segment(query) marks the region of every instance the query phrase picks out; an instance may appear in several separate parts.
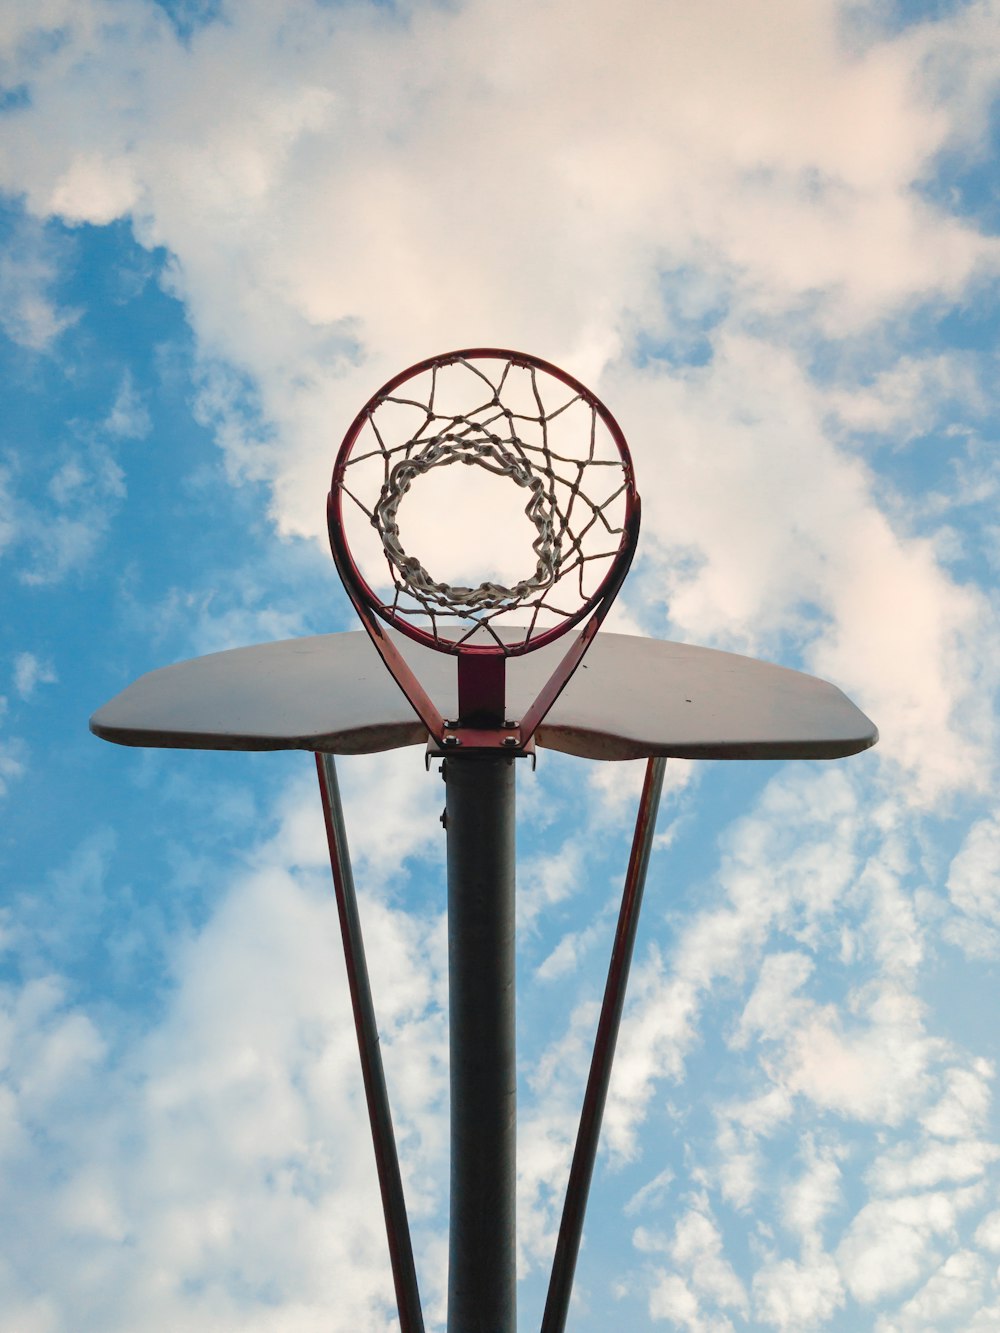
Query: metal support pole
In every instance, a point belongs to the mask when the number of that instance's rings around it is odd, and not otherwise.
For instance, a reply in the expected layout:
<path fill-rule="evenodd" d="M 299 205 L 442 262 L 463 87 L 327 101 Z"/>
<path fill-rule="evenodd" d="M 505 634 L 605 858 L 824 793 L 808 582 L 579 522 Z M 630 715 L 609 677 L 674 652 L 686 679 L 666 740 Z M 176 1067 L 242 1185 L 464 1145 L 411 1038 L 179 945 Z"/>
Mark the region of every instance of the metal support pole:
<path fill-rule="evenodd" d="M 515 885 L 515 777 L 513 756 L 449 756 L 445 762 L 448 895 L 451 1112 L 451 1203 L 447 1325 L 449 1333 L 516 1333 L 515 1202 L 516 1130 L 514 891 Z"/>
<path fill-rule="evenodd" d="M 583 1227 L 585 1213 L 616 1046 L 665 769 L 666 759 L 648 759 L 623 896 L 570 1174 L 541 1329 L 541 1333 L 564 1333 Z"/>
<path fill-rule="evenodd" d="M 424 1329 L 410 1235 L 377 1030 L 336 770 L 333 755 L 315 754 L 345 956 L 347 972 L 388 1241 L 401 1333 L 423 1333 Z"/>

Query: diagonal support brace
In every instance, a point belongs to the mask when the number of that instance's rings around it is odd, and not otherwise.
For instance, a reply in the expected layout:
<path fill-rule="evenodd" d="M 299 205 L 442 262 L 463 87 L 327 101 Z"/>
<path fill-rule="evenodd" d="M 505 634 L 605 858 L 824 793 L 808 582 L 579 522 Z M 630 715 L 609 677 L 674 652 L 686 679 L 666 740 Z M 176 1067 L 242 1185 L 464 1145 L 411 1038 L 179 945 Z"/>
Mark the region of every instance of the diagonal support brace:
<path fill-rule="evenodd" d="M 648 759 L 622 901 L 570 1173 L 540 1333 L 564 1333 L 587 1204 L 622 1013 L 666 763 L 664 758 Z"/>
<path fill-rule="evenodd" d="M 315 755 L 360 1058 L 387 1234 L 401 1333 L 425 1333 L 403 1189 L 381 1056 L 375 1016 L 334 758 L 329 753 Z"/>

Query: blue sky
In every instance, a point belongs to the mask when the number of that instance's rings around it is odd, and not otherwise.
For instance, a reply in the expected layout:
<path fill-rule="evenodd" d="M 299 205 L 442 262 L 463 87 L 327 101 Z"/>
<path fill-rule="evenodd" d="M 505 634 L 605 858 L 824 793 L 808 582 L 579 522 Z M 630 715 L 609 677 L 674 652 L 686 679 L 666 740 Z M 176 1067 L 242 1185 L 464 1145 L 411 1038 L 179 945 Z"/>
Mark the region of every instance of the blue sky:
<path fill-rule="evenodd" d="M 305 1333 L 392 1329 L 391 1290 L 312 765 L 307 756 L 139 752 L 102 744 L 86 731 L 89 714 L 146 669 L 226 647 L 354 627 L 326 549 L 323 504 L 336 447 L 355 412 L 388 376 L 426 355 L 475 344 L 513 346 L 560 364 L 599 391 L 629 436 L 644 506 L 640 551 L 611 628 L 750 653 L 836 681 L 880 726 L 877 750 L 828 764 L 670 764 L 571 1320 L 573 1330 L 993 1330 L 1000 1326 L 1000 1122 L 997 1115 L 1000 828 L 996 813 L 997 565 L 998 5 L 774 2 L 488 4 L 146 3 L 141 0 L 35 0 L 0 15 L 0 547 L 4 592 L 0 673 L 0 799 L 3 803 L 0 1010 L 0 1326 L 22 1333 Z M 519 778 L 520 1295 L 522 1327 L 537 1326 L 642 769 L 546 754 Z M 447 1094 L 441 785 L 416 749 L 339 763 L 429 1324 L 442 1329 L 446 1262 Z"/>

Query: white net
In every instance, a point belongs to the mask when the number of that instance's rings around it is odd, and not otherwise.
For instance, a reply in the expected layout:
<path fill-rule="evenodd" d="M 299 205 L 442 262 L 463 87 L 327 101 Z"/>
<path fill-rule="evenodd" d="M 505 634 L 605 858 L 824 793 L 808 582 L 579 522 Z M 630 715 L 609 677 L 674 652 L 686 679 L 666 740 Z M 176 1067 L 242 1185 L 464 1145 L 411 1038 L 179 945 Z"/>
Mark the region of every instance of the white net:
<path fill-rule="evenodd" d="M 354 560 L 383 617 L 419 628 L 444 647 L 483 633 L 509 650 L 513 623 L 522 627 L 522 643 L 582 613 L 597 594 L 622 545 L 631 473 L 619 431 L 594 397 L 527 359 L 459 357 L 436 361 L 369 404 L 340 472 L 344 534 Z M 495 479 L 495 495 L 484 498 L 480 486 L 472 503 L 463 500 L 462 477 L 468 467 Z M 488 577 L 463 579 L 450 537 L 465 538 L 466 564 L 491 569 Z M 420 478 L 438 479 L 434 503 L 421 510 L 413 490 L 423 491 L 425 503 L 433 490 Z M 510 522 L 510 485 L 521 496 L 516 506 L 528 521 Z"/>

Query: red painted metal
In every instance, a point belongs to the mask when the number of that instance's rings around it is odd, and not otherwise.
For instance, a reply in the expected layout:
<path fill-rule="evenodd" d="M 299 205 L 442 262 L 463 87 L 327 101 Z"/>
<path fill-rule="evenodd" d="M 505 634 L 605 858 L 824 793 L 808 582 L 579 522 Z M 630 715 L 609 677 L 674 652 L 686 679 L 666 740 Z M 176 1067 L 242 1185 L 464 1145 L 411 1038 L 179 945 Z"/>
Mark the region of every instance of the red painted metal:
<path fill-rule="evenodd" d="M 458 657 L 458 692 L 459 720 L 463 726 L 500 727 L 504 721 L 506 661 L 504 656 L 495 653 L 490 655 L 476 654 L 463 654 Z"/>
<path fill-rule="evenodd" d="M 628 522 L 631 527 L 631 545 L 623 545 L 623 557 L 615 563 L 613 570 L 615 577 L 608 589 L 604 599 L 538 695 L 521 722 L 521 732 L 525 741 L 529 741 L 580 664 L 610 608 L 629 570 L 637 538 L 640 518 L 640 503 L 637 495 Z"/>
<path fill-rule="evenodd" d="M 390 673 L 434 739 L 439 741 L 444 732 L 444 718 L 421 685 L 407 662 L 373 613 L 375 609 L 362 593 L 363 583 L 346 543 L 342 523 L 334 521 L 330 514 L 335 501 L 332 491 L 328 499 L 328 515 L 331 546 L 335 564 L 348 594 L 367 633 Z"/>

